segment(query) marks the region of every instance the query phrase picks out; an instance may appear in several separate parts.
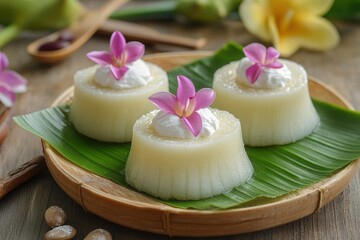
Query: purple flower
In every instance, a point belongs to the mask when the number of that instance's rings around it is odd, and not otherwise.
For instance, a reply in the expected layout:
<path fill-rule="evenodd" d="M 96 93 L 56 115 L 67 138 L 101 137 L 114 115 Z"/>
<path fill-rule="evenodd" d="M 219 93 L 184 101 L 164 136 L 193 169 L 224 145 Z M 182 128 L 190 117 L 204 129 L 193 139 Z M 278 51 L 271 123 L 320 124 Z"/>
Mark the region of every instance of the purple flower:
<path fill-rule="evenodd" d="M 284 65 L 277 61 L 278 57 L 279 59 L 280 54 L 275 48 L 271 47 L 267 48 L 264 46 L 258 43 L 253 43 L 243 48 L 243 49 L 245 56 L 251 60 L 254 64 L 247 68 L 245 74 L 251 84 L 254 84 L 259 77 L 261 72 L 262 68 L 272 68 L 276 69 L 284 67 L 282 66 Z"/>
<path fill-rule="evenodd" d="M 16 94 L 15 93 L 25 92 L 27 88 L 27 86 L 26 88 L 27 82 L 22 76 L 15 72 L 10 70 L 7 70 L 9 63 L 8 59 L 5 53 L 1 52 L 0 53 L 0 101 L 7 107 L 11 107 L 14 103 L 16 98 Z"/>
<path fill-rule="evenodd" d="M 162 92 L 156 93 L 149 97 L 149 100 L 163 111 L 163 112 L 175 115 L 182 119 L 191 132 L 195 138 L 201 132 L 202 128 L 202 121 L 201 117 L 197 111 L 202 108 L 206 108 L 211 105 L 214 100 L 215 96 L 215 92 L 209 88 L 205 88 L 201 89 L 197 92 L 195 92 L 195 88 L 191 80 L 184 76 L 177 76 L 178 84 L 177 94 L 176 96 L 171 93 L 167 92 Z"/>
<path fill-rule="evenodd" d="M 116 80 L 120 80 L 128 70 L 126 64 L 133 62 L 141 58 L 144 54 L 144 46 L 142 43 L 133 41 L 127 43 L 123 35 L 119 32 L 114 32 L 111 37 L 110 42 L 110 52 L 102 51 L 94 51 L 87 54 L 87 57 L 96 63 L 101 65 L 105 65 L 109 64 L 111 71 L 113 75 Z"/>

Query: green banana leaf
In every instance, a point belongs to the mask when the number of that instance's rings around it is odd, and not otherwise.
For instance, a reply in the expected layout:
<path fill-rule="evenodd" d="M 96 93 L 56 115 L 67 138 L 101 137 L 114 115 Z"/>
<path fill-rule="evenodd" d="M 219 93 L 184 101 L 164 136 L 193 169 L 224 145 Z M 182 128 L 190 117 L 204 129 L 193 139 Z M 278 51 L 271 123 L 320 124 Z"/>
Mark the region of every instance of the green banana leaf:
<path fill-rule="evenodd" d="M 360 157 L 360 113 L 314 100 L 315 106 L 321 118 L 321 125 L 314 133 L 302 140 L 295 143 L 281 146 L 264 147 L 260 148 L 246 147 L 247 153 L 253 164 L 255 172 L 251 180 L 227 193 L 207 199 L 192 201 L 168 201 L 158 200 L 170 205 L 181 208 L 204 209 L 223 209 L 236 207 L 253 200 L 268 198 L 275 198 L 313 184 L 327 177 Z M 14 120 L 23 128 L 42 138 L 73 163 L 98 175 L 130 188 L 125 182 L 124 170 L 131 143 L 105 143 L 90 139 L 78 133 L 74 128 L 69 120 L 69 106 L 60 106 L 21 116 L 15 117 Z M 211 87 L 213 73 L 219 67 L 243 56 L 241 46 L 230 42 L 212 56 L 178 68 L 168 73 L 170 80 L 170 87 L 172 92 L 176 89 L 175 76 L 179 74 L 183 74 L 192 79 L 197 88 Z"/>
<path fill-rule="evenodd" d="M 325 14 L 325 18 L 326 17 L 333 20 L 354 21 L 359 21 L 360 19 L 360 0 L 335 0 L 331 8 L 328 13 Z"/>

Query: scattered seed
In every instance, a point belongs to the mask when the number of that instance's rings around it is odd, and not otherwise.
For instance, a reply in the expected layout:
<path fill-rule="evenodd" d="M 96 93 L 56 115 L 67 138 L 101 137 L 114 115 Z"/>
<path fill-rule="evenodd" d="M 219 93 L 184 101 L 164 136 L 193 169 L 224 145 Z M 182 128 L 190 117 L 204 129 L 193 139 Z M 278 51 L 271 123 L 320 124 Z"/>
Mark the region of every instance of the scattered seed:
<path fill-rule="evenodd" d="M 74 41 L 74 34 L 68 31 L 63 31 L 56 39 L 52 41 L 46 42 L 39 46 L 38 51 L 50 51 L 59 50 L 64 48 L 68 46 Z"/>
<path fill-rule="evenodd" d="M 52 228 L 60 226 L 64 224 L 66 220 L 66 214 L 63 209 L 57 206 L 52 206 L 48 208 L 45 213 L 45 220 L 48 226 L 52 227 Z"/>
<path fill-rule="evenodd" d="M 74 238 L 76 234 L 76 229 L 69 225 L 61 225 L 63 226 L 56 227 L 46 233 L 44 237 L 44 240 L 69 240 Z"/>
<path fill-rule="evenodd" d="M 111 234 L 107 231 L 103 229 L 96 229 L 89 233 L 84 239 L 85 240 L 112 240 L 112 238 Z"/>
<path fill-rule="evenodd" d="M 45 43 L 40 46 L 38 50 L 41 51 L 50 51 L 59 50 L 64 48 L 70 45 L 70 42 L 65 41 L 61 41 L 57 40 L 55 41 L 53 41 Z"/>

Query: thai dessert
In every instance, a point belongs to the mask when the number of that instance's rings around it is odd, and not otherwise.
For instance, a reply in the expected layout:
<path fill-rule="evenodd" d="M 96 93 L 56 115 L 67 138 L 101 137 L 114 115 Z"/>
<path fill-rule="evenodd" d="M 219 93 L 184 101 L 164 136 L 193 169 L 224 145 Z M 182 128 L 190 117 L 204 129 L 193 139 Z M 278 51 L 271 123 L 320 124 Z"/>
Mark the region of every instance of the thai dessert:
<path fill-rule="evenodd" d="M 271 47 L 267 48 L 257 42 L 244 47 L 245 57 L 238 61 L 232 62 L 222 67 L 215 72 L 213 84 L 213 88 L 216 93 L 217 97 L 214 102 L 213 107 L 228 111 L 241 120 L 243 137 L 245 145 L 257 146 L 282 145 L 300 140 L 313 132 L 319 124 L 320 120 L 309 95 L 307 74 L 304 68 L 295 62 L 283 59 L 279 59 L 279 54 L 277 50 Z"/>
<path fill-rule="evenodd" d="M 245 151 L 241 133 L 241 126 L 239 120 L 229 113 L 225 111 L 209 108 L 215 97 L 214 90 L 205 87 L 196 92 L 193 84 L 189 78 L 179 75 L 177 95 L 166 92 L 160 92 L 151 96 L 149 100 L 161 109 L 155 110 L 141 117 L 134 125 L 132 143 L 125 169 L 126 182 L 138 190 L 163 199 L 194 200 L 211 197 L 226 192 L 250 179 L 254 170 Z"/>
<path fill-rule="evenodd" d="M 160 91 L 168 91 L 168 81 L 166 72 L 156 65 L 146 62 L 141 59 L 144 53 L 144 44 L 137 42 L 130 42 L 126 43 L 124 36 L 119 32 L 114 32 L 111 37 L 110 42 L 110 52 L 100 51 L 91 52 L 87 54 L 88 58 L 94 61 L 97 65 L 78 71 L 74 77 L 74 95 L 71 107 L 70 117 L 73 124 L 77 131 L 91 138 L 102 141 L 113 142 L 127 142 L 131 140 L 133 124 L 139 117 L 155 108 L 148 100 L 149 96 Z"/>

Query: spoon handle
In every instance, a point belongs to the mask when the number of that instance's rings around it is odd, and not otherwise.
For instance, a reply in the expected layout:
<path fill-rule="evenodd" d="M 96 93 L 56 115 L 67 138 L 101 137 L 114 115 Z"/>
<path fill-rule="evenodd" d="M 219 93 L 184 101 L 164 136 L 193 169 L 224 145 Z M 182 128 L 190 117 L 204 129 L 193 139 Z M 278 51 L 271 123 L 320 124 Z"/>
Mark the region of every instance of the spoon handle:
<path fill-rule="evenodd" d="M 6 177 L 5 178 L 0 180 L 0 199 L 4 197 L 7 193 L 19 186 L 23 183 L 35 176 L 39 174 L 40 172 L 46 168 L 46 165 L 43 156 L 38 156 L 20 166 L 8 173 Z"/>
<path fill-rule="evenodd" d="M 162 33 L 152 28 L 142 25 L 134 23 L 116 20 L 108 20 L 100 27 L 99 32 L 105 34 L 110 34 L 115 31 L 121 31 L 127 38 L 131 39 L 135 39 L 142 42 L 147 43 L 160 43 L 172 45 L 185 47 L 189 48 L 198 49 L 202 47 L 206 44 L 206 38 L 199 38 L 195 39 L 187 37 L 182 36 L 178 36 L 170 34 Z"/>

